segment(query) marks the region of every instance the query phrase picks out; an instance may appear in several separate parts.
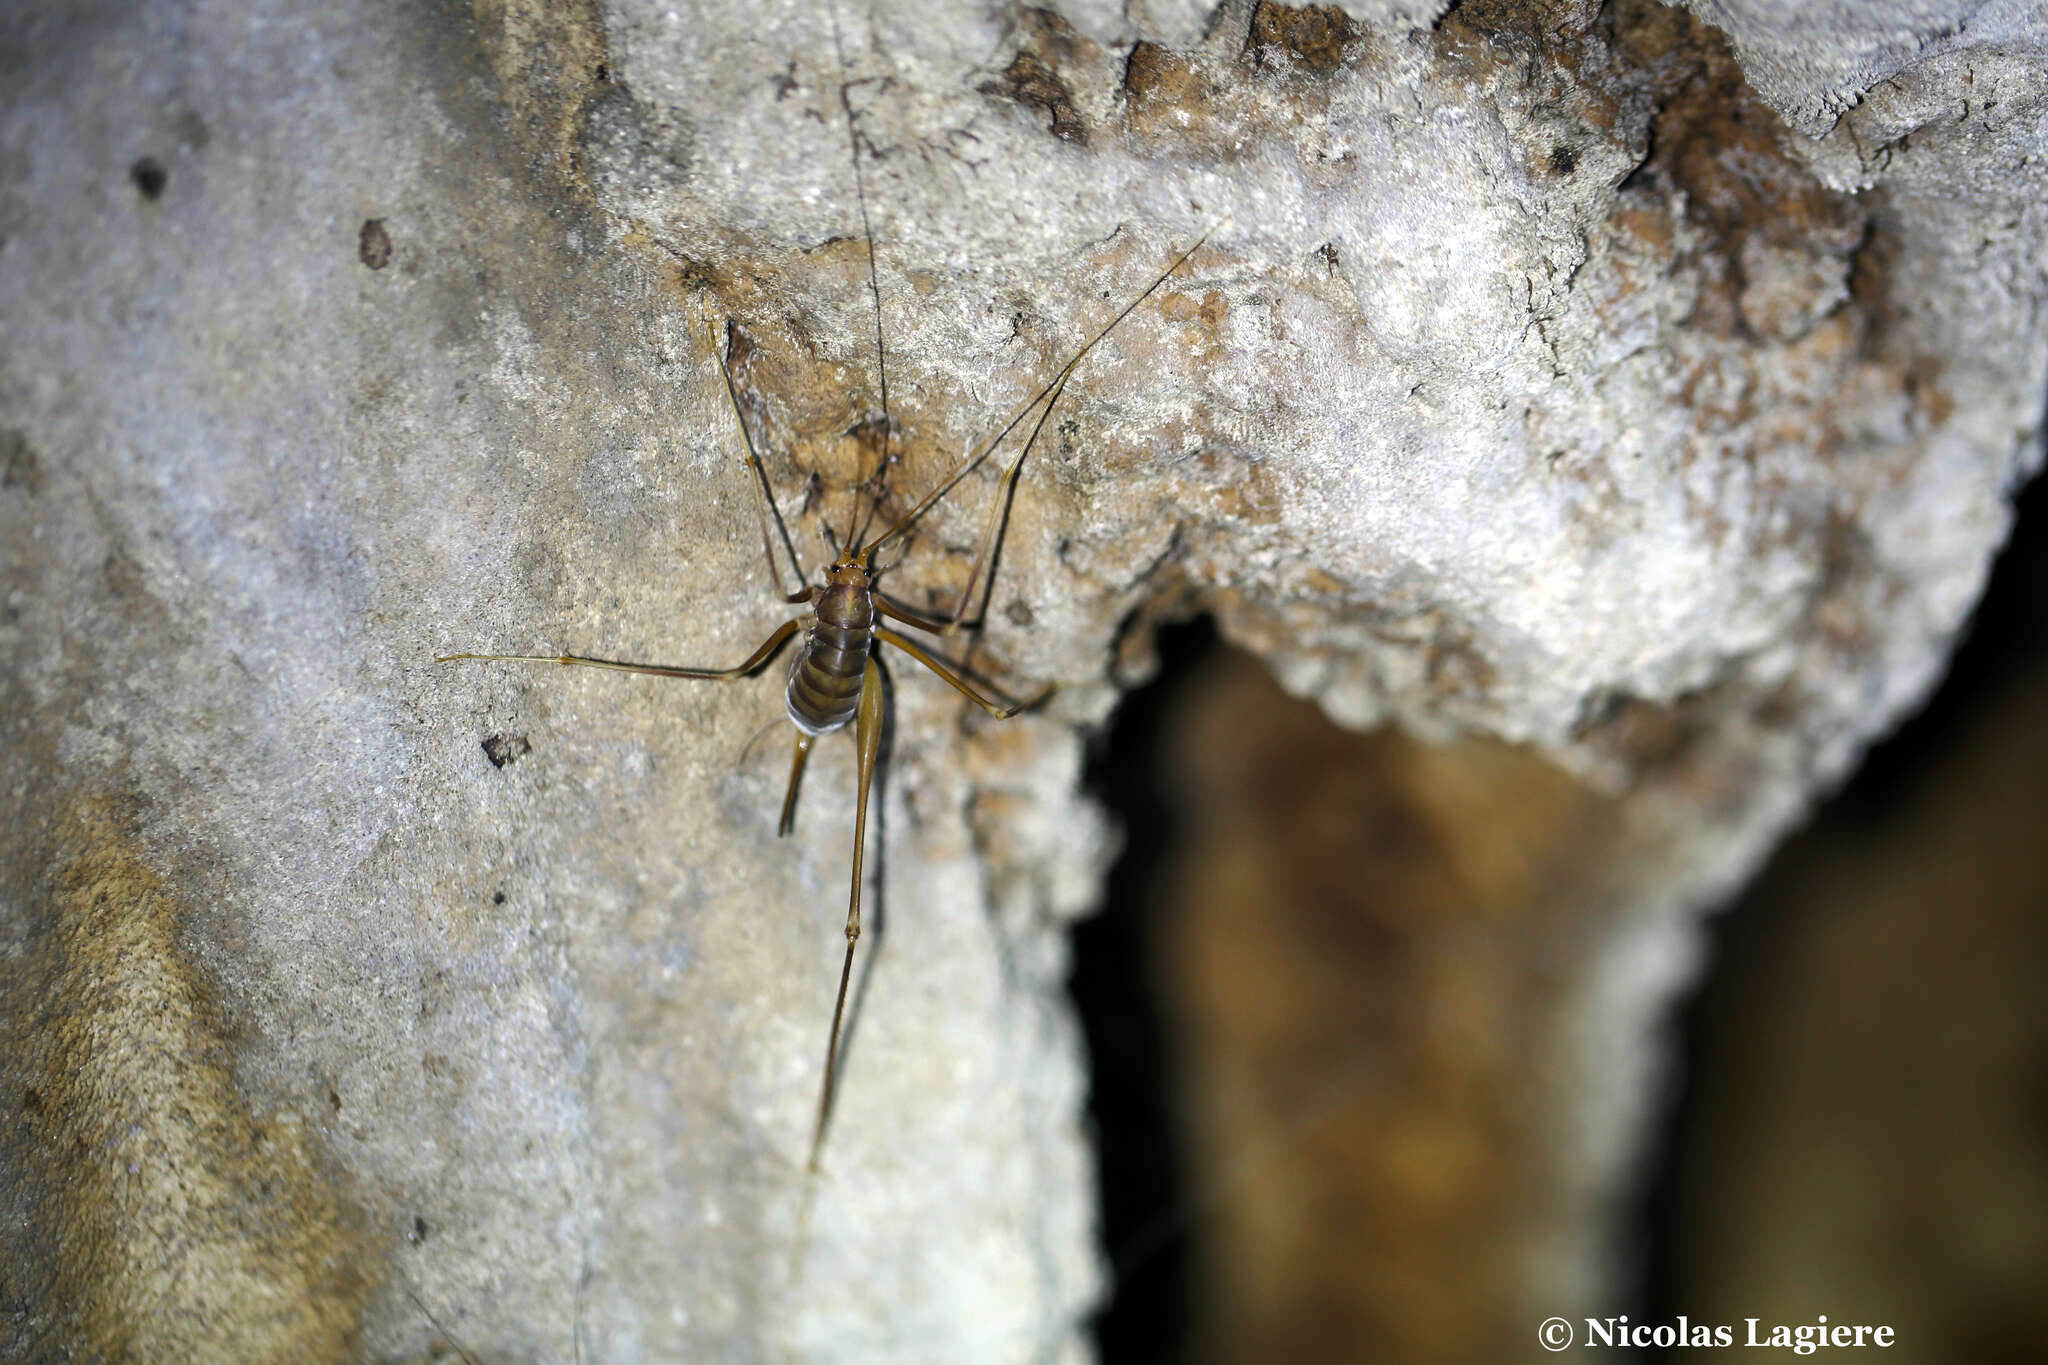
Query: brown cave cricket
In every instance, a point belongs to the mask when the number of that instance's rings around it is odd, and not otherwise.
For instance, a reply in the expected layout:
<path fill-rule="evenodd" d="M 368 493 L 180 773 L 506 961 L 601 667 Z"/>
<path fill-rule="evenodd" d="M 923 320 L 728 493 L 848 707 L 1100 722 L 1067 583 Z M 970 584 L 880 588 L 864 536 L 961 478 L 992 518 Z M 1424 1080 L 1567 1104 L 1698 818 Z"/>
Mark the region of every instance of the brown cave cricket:
<path fill-rule="evenodd" d="M 909 511 L 871 539 L 867 534 L 886 493 L 887 455 L 873 478 L 855 486 L 843 541 L 826 532 L 835 554 L 822 583 L 786 591 L 775 547 L 778 537 L 800 584 L 806 579 L 762 464 L 727 358 L 737 330 L 728 318 L 723 347 L 715 330 L 710 341 L 744 443 L 771 580 L 785 603 L 810 607 L 806 614 L 784 622 L 743 662 L 728 668 L 679 667 L 574 655 L 453 654 L 436 657 L 437 664 L 465 660 L 557 663 L 684 679 L 734 680 L 756 674 L 791 638 L 800 634 L 803 641 L 786 685 L 786 714 L 798 732 L 777 834 L 790 833 L 801 777 L 816 737 L 853 725 L 857 749 L 857 792 L 846 942 L 806 1170 L 815 1176 L 833 1104 L 841 1034 L 859 932 L 866 814 L 882 731 L 882 687 L 874 652 L 877 642 L 899 649 L 998 720 L 1010 718 L 1039 701 L 1004 704 L 981 693 L 956 668 L 885 623 L 885 619 L 943 638 L 980 625 L 980 614 L 968 615 L 980 584 L 984 611 L 993 579 L 993 559 L 1019 472 L 1075 370 L 1095 346 L 1168 280 L 1207 240 L 1204 234 L 1092 336 L 993 435 L 972 449 Z M 877 552 L 906 533 L 952 489 L 986 462 L 1009 436 L 1035 413 L 1023 446 L 1001 476 L 973 565 L 953 613 L 943 618 L 921 614 L 890 600 L 878 587 Z M 868 257 L 868 284 L 874 310 L 877 381 L 885 443 L 896 428 L 889 411 L 886 359 L 874 239 L 867 211 L 857 123 L 847 83 L 839 91 L 852 147 L 856 189 Z"/>

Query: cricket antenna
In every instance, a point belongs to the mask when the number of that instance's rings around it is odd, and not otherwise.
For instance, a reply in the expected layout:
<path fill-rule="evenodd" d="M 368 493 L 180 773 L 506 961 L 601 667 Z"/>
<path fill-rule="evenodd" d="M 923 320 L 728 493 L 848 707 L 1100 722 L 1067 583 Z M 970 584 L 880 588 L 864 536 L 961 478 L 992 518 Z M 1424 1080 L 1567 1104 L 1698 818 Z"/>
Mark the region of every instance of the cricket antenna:
<path fill-rule="evenodd" d="M 845 115 L 858 209 L 867 251 L 869 289 L 873 311 L 877 377 L 883 420 L 883 462 L 877 476 L 886 473 L 888 442 L 894 427 L 890 409 L 875 240 L 866 201 L 857 118 L 850 96 L 851 83 L 837 1 L 828 4 L 841 79 L 839 97 Z M 846 544 L 858 547 L 867 522 L 860 514 L 860 485 L 856 485 L 850 513 Z M 872 505 L 867 517 L 874 515 Z"/>
<path fill-rule="evenodd" d="M 1213 226 L 1182 252 L 1140 293 L 1123 306 L 1108 322 L 1098 329 L 1032 397 L 1025 402 L 993 436 L 959 462 L 952 472 L 879 538 L 858 547 L 857 554 L 870 555 L 909 529 L 949 491 L 986 460 L 1012 431 L 1050 396 L 1055 401 L 1069 378 L 1094 347 L 1178 271 L 1206 242 L 1214 230 Z M 1033 429 L 1034 436 L 1051 412 L 1050 403 Z"/>

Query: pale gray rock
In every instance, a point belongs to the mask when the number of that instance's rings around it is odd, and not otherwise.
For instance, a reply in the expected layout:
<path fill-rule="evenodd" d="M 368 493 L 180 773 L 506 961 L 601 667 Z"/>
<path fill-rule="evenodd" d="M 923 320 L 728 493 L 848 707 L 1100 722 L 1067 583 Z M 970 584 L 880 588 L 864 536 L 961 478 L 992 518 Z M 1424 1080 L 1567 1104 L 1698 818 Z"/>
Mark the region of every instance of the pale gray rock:
<path fill-rule="evenodd" d="M 1396 4 L 1253 43 L 1251 6 L 863 7 L 833 24 L 823 3 L 430 7 L 281 1 L 16 12 L 7 19 L 0 175 L 6 784 L 21 817 L 4 837 L 9 1020 L 30 1019 L 65 915 L 50 879 L 117 834 L 177 904 L 175 951 L 248 1132 L 303 1134 L 308 1203 L 275 1235 L 330 1244 L 367 1359 L 420 1360 L 441 1327 L 490 1360 L 707 1360 L 1079 1361 L 1084 1317 L 1101 1290 L 1076 1028 L 1063 1003 L 1066 922 L 1089 908 L 1115 836 L 1077 787 L 1083 739 L 1142 672 L 1158 617 L 1200 608 L 1340 721 L 1521 739 L 1632 803 L 1616 845 L 1615 912 L 1554 1023 L 1560 1216 L 1530 1289 L 1547 1313 L 1600 1293 L 1608 1214 L 1656 1087 L 1658 1019 L 1693 965 L 1695 922 L 1937 677 L 2038 457 L 2045 336 L 2042 20 L 2023 6 L 1902 5 L 1883 27 L 1720 4 L 1761 92 L 1805 134 L 1777 131 L 1682 19 L 1624 5 L 1627 39 L 1569 3 L 1510 33 Z M 794 1268 L 805 1150 L 839 953 L 851 827 L 851 745 L 823 743 L 791 839 L 774 837 L 787 745 L 776 670 L 737 686 L 431 659 L 461 649 L 735 663 L 786 614 L 770 590 L 713 341 L 732 320 L 737 377 L 805 564 L 815 574 L 860 454 L 844 432 L 879 406 L 864 245 L 839 91 L 849 79 L 879 265 L 900 491 L 927 487 L 1203 233 L 1207 243 L 1084 362 L 1020 483 L 979 663 L 1018 694 L 1059 683 L 1047 707 L 996 727 L 898 654 L 858 1009 L 805 1262 Z M 152 1332 L 194 1287 L 177 1207 L 112 1199 L 79 1211 L 20 1138 L 7 1155 L 22 1227 L 64 1210 L 162 1257 L 163 1282 L 126 1330 Z M 971 560 L 994 480 L 975 476 L 923 528 L 889 583 L 913 603 L 945 603 Z M 94 1341 L 125 1305 L 103 1290 L 12 1329 Z M 65 1243 L 7 1250 L 57 1286 L 77 1283 Z M 1736 138 L 1744 176 L 1713 169 Z"/>
<path fill-rule="evenodd" d="M 2044 54 L 2048 14 L 2037 0 L 1781 0 L 1685 0 L 1689 9 L 1729 35 L 1751 85 L 1794 129 L 1814 137 L 1825 135 L 1839 116 L 1859 103 L 1871 89 L 1935 58 L 1968 54 L 1987 57 Z"/>

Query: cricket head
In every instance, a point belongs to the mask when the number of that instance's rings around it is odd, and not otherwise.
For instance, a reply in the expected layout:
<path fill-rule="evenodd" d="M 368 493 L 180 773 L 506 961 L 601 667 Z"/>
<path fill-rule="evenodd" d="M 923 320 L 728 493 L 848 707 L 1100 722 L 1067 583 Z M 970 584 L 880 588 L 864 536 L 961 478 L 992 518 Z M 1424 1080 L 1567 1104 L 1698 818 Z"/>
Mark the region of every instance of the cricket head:
<path fill-rule="evenodd" d="M 826 575 L 829 585 L 865 588 L 871 586 L 874 575 L 871 568 L 872 547 L 850 549 L 838 555 L 828 569 Z"/>

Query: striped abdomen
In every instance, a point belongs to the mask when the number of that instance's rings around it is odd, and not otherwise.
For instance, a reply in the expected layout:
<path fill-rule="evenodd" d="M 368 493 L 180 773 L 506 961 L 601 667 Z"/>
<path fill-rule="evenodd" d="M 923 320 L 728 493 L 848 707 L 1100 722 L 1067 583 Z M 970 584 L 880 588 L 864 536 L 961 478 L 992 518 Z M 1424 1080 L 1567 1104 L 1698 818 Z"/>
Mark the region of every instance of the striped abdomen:
<path fill-rule="evenodd" d="M 817 600 L 815 624 L 811 627 L 803 650 L 792 669 L 786 695 L 788 716 L 800 729 L 814 735 L 838 729 L 853 719 L 858 707 L 867 658 L 872 648 L 875 613 L 870 588 L 841 583 L 827 588 Z"/>

